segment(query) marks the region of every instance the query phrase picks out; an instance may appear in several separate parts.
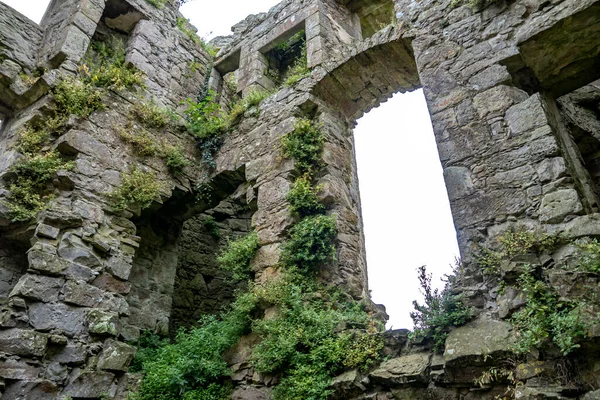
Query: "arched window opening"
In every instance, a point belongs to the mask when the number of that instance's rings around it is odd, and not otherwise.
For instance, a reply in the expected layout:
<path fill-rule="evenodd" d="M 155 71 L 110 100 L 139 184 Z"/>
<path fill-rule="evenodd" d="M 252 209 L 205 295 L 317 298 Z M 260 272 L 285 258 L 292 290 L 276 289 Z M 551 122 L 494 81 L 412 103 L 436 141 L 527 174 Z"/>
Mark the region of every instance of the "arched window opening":
<path fill-rule="evenodd" d="M 441 289 L 444 283 L 438 278 L 451 272 L 451 265 L 459 254 L 457 241 L 441 166 L 423 91 L 419 90 L 397 95 L 361 118 L 355 130 L 356 151 L 369 276 L 369 285 L 374 302 L 385 305 L 390 318 L 387 327 L 400 328 L 413 328 L 409 313 L 413 310 L 412 301 L 421 299 L 417 274 L 417 268 L 424 264 L 434 276 L 433 283 Z"/>

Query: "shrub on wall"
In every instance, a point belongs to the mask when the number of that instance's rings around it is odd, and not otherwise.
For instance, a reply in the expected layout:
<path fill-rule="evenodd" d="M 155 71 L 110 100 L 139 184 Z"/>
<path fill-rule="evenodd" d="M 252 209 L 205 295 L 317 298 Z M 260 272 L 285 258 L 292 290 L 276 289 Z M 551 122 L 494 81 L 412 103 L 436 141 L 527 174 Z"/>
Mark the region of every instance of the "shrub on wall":
<path fill-rule="evenodd" d="M 130 89 L 137 85 L 140 86 L 144 84 L 144 74 L 134 67 L 125 66 L 126 46 L 125 39 L 111 34 L 105 41 L 92 41 L 80 67 L 80 72 L 83 77 L 85 82 L 95 86 L 117 91 L 126 89 Z"/>
<path fill-rule="evenodd" d="M 9 190 L 10 190 L 8 206 L 12 221 L 27 221 L 35 217 L 37 213 L 44 209 L 46 205 L 53 197 L 53 190 L 51 186 L 52 177 L 60 170 L 67 170 L 72 168 L 73 164 L 64 160 L 57 152 L 47 152 L 49 153 L 28 156 L 23 160 L 14 165 L 10 170 L 15 174 L 16 178 L 10 185 Z"/>
<path fill-rule="evenodd" d="M 122 184 L 113 192 L 112 196 L 115 202 L 115 210 L 120 211 L 132 206 L 138 206 L 143 209 L 149 207 L 152 203 L 159 195 L 160 189 L 160 185 L 156 178 L 152 172 L 145 172 L 135 166 L 129 174 L 122 174 Z"/>
<path fill-rule="evenodd" d="M 291 189 L 287 195 L 287 199 L 290 204 L 290 209 L 295 213 L 301 216 L 305 216 L 319 214 L 325 210 L 325 206 L 321 204 L 317 196 L 318 188 L 313 188 L 310 177 L 308 175 L 297 178 L 293 184 Z"/>
<path fill-rule="evenodd" d="M 233 272 L 233 278 L 237 280 L 242 280 L 250 278 L 250 263 L 259 246 L 258 235 L 254 232 L 253 232 L 239 239 L 229 242 L 226 249 L 218 256 L 217 260 L 222 269 Z"/>
<path fill-rule="evenodd" d="M 291 228 L 289 238 L 283 249 L 282 259 L 287 266 L 294 266 L 307 273 L 315 273 L 322 264 L 335 261 L 336 249 L 334 242 L 337 237 L 337 230 L 334 216 L 317 215 L 305 217 Z"/>
<path fill-rule="evenodd" d="M 473 315 L 472 309 L 464 305 L 458 296 L 451 293 L 451 279 L 441 292 L 437 289 L 433 289 L 431 285 L 431 275 L 427 273 L 425 265 L 419 268 L 419 281 L 422 293 L 424 297 L 424 304 L 420 304 L 416 301 L 413 301 L 414 312 L 409 313 L 415 326 L 411 337 L 431 336 L 434 343 L 434 350 L 439 352 L 443 351 L 446 338 L 451 327 L 463 325 L 471 319 Z"/>
<path fill-rule="evenodd" d="M 282 137 L 282 141 L 283 153 L 285 157 L 294 159 L 296 168 L 303 174 L 311 175 L 323 165 L 321 159 L 324 146 L 324 139 L 321 127 L 310 119 L 299 119 L 296 123 L 293 131 Z"/>
<path fill-rule="evenodd" d="M 583 305 L 580 301 L 561 301 L 557 293 L 546 283 L 542 279 L 536 278 L 534 268 L 527 265 L 518 279 L 518 286 L 524 293 L 526 297 L 525 306 L 515 314 L 511 320 L 516 332 L 518 340 L 515 347 L 518 353 L 527 353 L 551 340 L 565 356 L 580 346 L 577 342 L 587 336 L 591 321 L 584 318 Z"/>

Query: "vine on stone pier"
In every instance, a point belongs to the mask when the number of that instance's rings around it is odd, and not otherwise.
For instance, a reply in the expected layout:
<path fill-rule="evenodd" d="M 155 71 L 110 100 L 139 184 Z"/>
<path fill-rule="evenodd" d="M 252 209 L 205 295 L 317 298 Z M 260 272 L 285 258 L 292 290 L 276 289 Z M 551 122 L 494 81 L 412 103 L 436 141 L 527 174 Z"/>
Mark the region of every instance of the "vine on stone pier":
<path fill-rule="evenodd" d="M 227 378 L 231 372 L 221 357 L 224 352 L 240 340 L 240 336 L 253 332 L 260 336 L 261 342 L 253 351 L 250 362 L 259 373 L 281 375 L 281 381 L 274 389 L 273 395 L 275 400 L 323 400 L 331 394 L 330 384 L 333 377 L 347 369 L 356 368 L 366 369 L 380 359 L 384 343 L 378 333 L 383 327 L 372 318 L 365 305 L 354 300 L 338 289 L 319 284 L 316 279 L 318 268 L 334 259 L 336 251 L 335 242 L 337 234 L 334 217 L 325 215 L 326 208 L 322 205 L 317 208 L 311 195 L 311 215 L 301 215 L 301 219 L 292 229 L 282 257 L 282 274 L 263 285 L 256 285 L 250 282 L 248 292 L 239 293 L 230 309 L 219 317 L 204 317 L 197 328 L 180 332 L 172 344 L 164 344 L 141 352 L 136 362 L 146 374 L 139 393 L 133 397 L 140 400 L 208 399 L 230 399 L 231 385 Z M 314 177 L 319 171 L 323 146 L 322 132 L 320 126 L 309 120 L 299 120 L 290 136 L 302 152 L 296 153 L 302 156 L 302 160 L 313 159 L 310 170 Z M 221 265 L 248 279 L 250 262 L 259 245 L 256 233 L 230 243 L 228 249 L 218 258 Z M 262 310 L 272 306 L 279 311 L 273 318 L 265 319 Z M 311 179 L 301 175 L 302 185 L 311 185 Z M 306 170 L 309 164 L 303 163 L 300 168 Z M 339 332 L 340 326 L 344 326 L 349 330 Z M 309 191 L 314 194 L 315 189 L 311 187 Z"/>

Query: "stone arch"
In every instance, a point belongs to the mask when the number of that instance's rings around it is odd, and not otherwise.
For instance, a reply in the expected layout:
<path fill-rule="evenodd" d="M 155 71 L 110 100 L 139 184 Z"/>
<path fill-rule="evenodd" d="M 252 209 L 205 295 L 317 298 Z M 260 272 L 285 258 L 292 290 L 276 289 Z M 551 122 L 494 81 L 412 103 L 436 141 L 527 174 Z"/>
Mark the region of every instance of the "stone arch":
<path fill-rule="evenodd" d="M 127 301 L 130 307 L 130 313 L 125 323 L 129 332 L 134 335 L 129 340 L 135 340 L 141 331 L 148 331 L 162 335 L 176 334 L 179 329 L 194 326 L 202 315 L 216 314 L 225 308 L 233 298 L 233 293 L 237 286 L 230 278 L 230 274 L 217 266 L 216 258 L 219 252 L 228 242 L 249 233 L 251 219 L 255 209 L 247 197 L 249 187 L 242 169 L 234 171 L 225 171 L 214 176 L 202 190 L 202 196 L 198 197 L 187 192 L 175 192 L 162 207 L 144 212 L 132 221 L 135 225 L 139 243 L 132 260 L 131 273 L 128 279 L 131 289 L 127 294 Z M 204 222 L 208 217 L 215 223 L 213 232 Z"/>
<path fill-rule="evenodd" d="M 356 120 L 373 108 L 389 98 L 395 93 L 411 91 L 420 88 L 421 85 L 410 38 L 405 37 L 405 31 L 399 26 L 389 25 L 364 41 L 350 48 L 342 57 L 329 61 L 326 66 L 326 75 L 320 78 L 312 88 L 311 93 L 323 100 L 332 108 L 338 110 L 349 120 Z"/>

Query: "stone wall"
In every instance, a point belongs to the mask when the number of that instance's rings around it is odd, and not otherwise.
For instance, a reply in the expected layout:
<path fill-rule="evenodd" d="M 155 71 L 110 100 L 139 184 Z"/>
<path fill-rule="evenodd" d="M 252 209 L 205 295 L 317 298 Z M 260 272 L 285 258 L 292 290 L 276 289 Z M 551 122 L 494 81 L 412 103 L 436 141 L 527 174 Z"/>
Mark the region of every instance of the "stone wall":
<path fill-rule="evenodd" d="M 336 219 L 339 232 L 337 261 L 320 272 L 320 279 L 338 286 L 357 299 L 369 299 L 352 128 L 359 117 L 397 92 L 425 89 L 465 267 L 457 289 L 476 310 L 475 321 L 450 333 L 444 355 L 434 355 L 425 342 L 407 344 L 405 332 L 389 332 L 388 361 L 367 374 L 354 371 L 335 380 L 338 398 L 490 399 L 506 390 L 503 384 L 481 388 L 473 383 L 475 377 L 509 352 L 512 334 L 507 318 L 519 306 L 517 289 L 510 280 L 504 296 L 499 294 L 500 280 L 485 276 L 472 256 L 475 245 L 495 246 L 502 231 L 519 226 L 562 235 L 566 240 L 600 235 L 600 228 L 591 141 L 584 143 L 574 127 L 597 135 L 589 110 L 593 94 L 600 49 L 597 32 L 600 4 L 597 0 L 497 0 L 477 9 L 452 0 L 394 1 L 396 19 L 373 34 L 363 32 L 360 21 L 388 2 L 315 0 L 305 1 L 286 0 L 266 13 L 250 17 L 234 27 L 234 35 L 216 40 L 221 49 L 213 65 L 204 48 L 178 28 L 175 4 L 156 9 L 144 0 L 54 0 L 40 27 L 0 3 L 0 113 L 7 117 L 0 133 L 0 233 L 1 291 L 8 294 L 0 321 L 0 386 L 4 397 L 30 399 L 124 397 L 135 379 L 126 371 L 136 349 L 126 342 L 135 340 L 142 329 L 165 333 L 228 304 L 233 286 L 222 283 L 213 263 L 218 247 L 198 226 L 204 215 L 215 216 L 223 238 L 256 229 L 261 246 L 251 265 L 259 283 L 278 274 L 280 249 L 293 220 L 285 197 L 297 172 L 292 161 L 281 158 L 281 136 L 291 131 L 298 116 L 310 115 L 322 124 L 326 139 L 320 196 Z M 15 164 L 22 156 L 14 149 L 21 128 L 32 118 L 48 118 L 52 105 L 48 91 L 63 77 L 74 76 L 91 40 L 102 40 L 110 30 L 127 37 L 127 62 L 145 73 L 145 85 L 136 91 L 108 91 L 102 96 L 106 108 L 85 119 L 70 118 L 67 131 L 49 145 L 74 160 L 74 170 L 57 172 L 54 199 L 32 222 L 11 223 L 6 203 Z M 193 139 L 176 125 L 150 133 L 180 147 L 192 163 L 179 175 L 172 175 L 158 157 L 141 157 L 118 136 L 122 129 L 139 129 L 129 112 L 136 103 L 151 99 L 180 113 L 182 100 L 195 97 L 207 80 L 225 103 L 232 94 L 223 92 L 222 74 L 236 73 L 241 94 L 257 87 L 273 87 L 266 73 L 265 53 L 303 28 L 306 33 L 309 75 L 291 88 L 282 88 L 245 114 L 226 137 L 211 170 L 198 162 Z M 118 212 L 110 195 L 133 166 L 154 173 L 162 191 L 147 210 L 135 206 Z M 523 375 L 517 398 L 576 398 L 586 391 L 553 384 L 559 369 L 556 359 L 540 353 L 526 368 L 550 361 L 548 381 L 536 373 Z M 560 273 L 568 248 L 535 260 L 561 296 L 574 299 L 582 293 L 571 289 L 583 278 L 591 293 L 598 291 L 598 277 Z M 272 378 L 255 376 L 243 357 L 235 359 L 237 389 L 233 398 L 267 398 Z M 598 387 L 596 354 L 598 333 L 593 333 L 579 354 L 581 371 Z M 20 75 L 41 68 L 40 77 L 28 86 Z M 209 193 L 198 198 L 198 187 Z"/>

